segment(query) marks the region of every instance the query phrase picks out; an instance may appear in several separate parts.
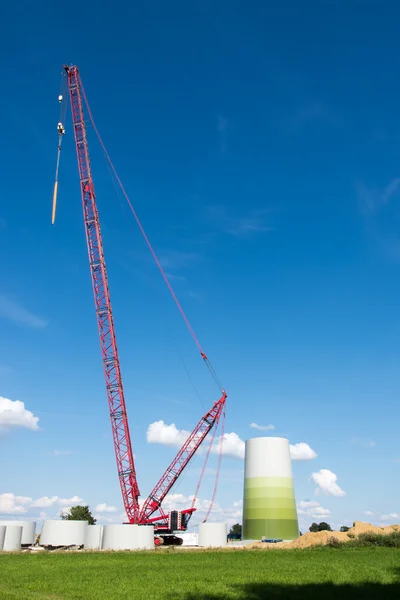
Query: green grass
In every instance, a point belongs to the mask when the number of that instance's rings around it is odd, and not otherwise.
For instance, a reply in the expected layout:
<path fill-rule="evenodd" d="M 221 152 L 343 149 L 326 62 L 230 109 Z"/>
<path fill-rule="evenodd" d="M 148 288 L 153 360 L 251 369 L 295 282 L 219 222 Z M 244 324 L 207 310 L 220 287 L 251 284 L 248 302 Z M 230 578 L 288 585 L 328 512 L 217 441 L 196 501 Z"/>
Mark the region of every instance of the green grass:
<path fill-rule="evenodd" d="M 243 600 L 280 599 L 300 600 L 309 599 L 363 599 L 376 598 L 388 600 L 400 599 L 400 549 L 374 548 L 362 548 L 298 550 L 271 550 L 206 552 L 202 551 L 164 551 L 152 553 L 92 553 L 6 554 L 0 555 L 0 598 L 7 600 L 112 600 L 116 599 L 153 600 L 221 600 L 231 598 Z"/>

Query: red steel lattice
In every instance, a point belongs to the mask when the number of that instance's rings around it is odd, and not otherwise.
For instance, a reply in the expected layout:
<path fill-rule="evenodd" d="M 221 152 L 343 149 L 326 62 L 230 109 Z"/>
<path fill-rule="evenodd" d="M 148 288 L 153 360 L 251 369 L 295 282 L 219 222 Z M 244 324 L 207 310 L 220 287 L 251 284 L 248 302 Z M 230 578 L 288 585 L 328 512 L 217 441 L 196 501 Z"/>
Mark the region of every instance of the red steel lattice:
<path fill-rule="evenodd" d="M 78 67 L 65 67 L 67 73 L 77 154 L 85 228 L 100 341 L 115 452 L 124 506 L 129 520 L 134 523 L 138 521 L 140 491 L 137 483 L 126 408 L 117 346 L 116 341 L 103 247 L 90 164 L 82 99 Z"/>
<path fill-rule="evenodd" d="M 130 523 L 151 523 L 169 518 L 162 510 L 161 504 L 167 494 L 171 489 L 210 431 L 218 423 L 225 406 L 227 395 L 223 389 L 221 397 L 198 423 L 140 509 L 139 504 L 140 495 L 134 463 L 118 353 L 112 311 L 97 205 L 91 171 L 84 116 L 83 100 L 87 102 L 77 66 L 64 66 L 67 75 L 78 163 L 85 228 L 99 335 L 117 466 L 124 507 Z M 138 221 L 141 230 L 195 341 L 213 377 L 218 381 L 215 372 L 201 348 L 187 319 L 146 236 L 142 227 Z M 190 514 L 196 509 L 192 508 L 181 512 Z M 91 114 L 88 104 L 88 112 L 97 133 Z M 159 512 L 156 517 L 151 517 L 155 512 Z"/>

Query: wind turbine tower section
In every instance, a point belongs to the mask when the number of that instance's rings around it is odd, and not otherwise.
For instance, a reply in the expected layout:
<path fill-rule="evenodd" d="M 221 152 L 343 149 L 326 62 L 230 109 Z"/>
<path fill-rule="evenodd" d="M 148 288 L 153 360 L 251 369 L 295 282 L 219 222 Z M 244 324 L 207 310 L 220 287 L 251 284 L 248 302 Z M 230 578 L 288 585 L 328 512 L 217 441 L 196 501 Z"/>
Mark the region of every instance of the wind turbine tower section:
<path fill-rule="evenodd" d="M 299 533 L 289 442 L 286 438 L 272 437 L 258 437 L 246 440 L 245 453 L 244 494 L 243 505 L 243 539 L 254 540 L 265 538 L 272 539 L 292 540 L 298 537 Z"/>

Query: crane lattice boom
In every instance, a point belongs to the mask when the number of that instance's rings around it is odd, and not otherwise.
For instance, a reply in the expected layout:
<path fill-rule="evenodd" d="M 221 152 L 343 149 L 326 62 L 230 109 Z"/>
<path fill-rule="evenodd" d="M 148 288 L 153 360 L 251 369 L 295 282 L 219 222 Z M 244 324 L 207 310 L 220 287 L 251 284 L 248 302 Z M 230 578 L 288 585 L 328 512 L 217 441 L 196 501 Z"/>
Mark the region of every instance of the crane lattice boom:
<path fill-rule="evenodd" d="M 96 312 L 109 408 L 118 472 L 125 510 L 130 521 L 137 522 L 139 509 L 139 498 L 140 494 L 136 477 L 120 366 L 113 319 L 100 226 L 91 171 L 85 124 L 79 72 L 77 67 L 66 67 L 70 97 L 80 179 L 84 221 L 92 280 Z"/>
<path fill-rule="evenodd" d="M 167 518 L 162 509 L 162 502 L 211 430 L 219 421 L 224 411 L 227 395 L 222 389 L 222 396 L 200 420 L 149 496 L 140 510 L 139 501 L 140 495 L 133 456 L 118 352 L 100 226 L 89 156 L 83 103 L 87 102 L 77 66 L 64 66 L 67 76 L 78 163 L 85 228 L 96 313 L 104 371 L 117 467 L 125 511 L 130 522 L 143 524 L 163 521 Z M 170 285 L 167 284 L 197 344 L 201 348 Z M 216 376 L 205 354 L 201 350 L 201 355 L 214 377 Z M 166 281 L 166 276 L 145 235 L 147 242 Z M 192 508 L 181 512 L 189 515 L 196 509 Z M 152 517 L 157 510 L 158 516 Z M 91 118 L 90 110 L 87 106 Z"/>
<path fill-rule="evenodd" d="M 165 497 L 171 489 L 192 457 L 213 427 L 217 424 L 224 409 L 226 400 L 226 393 L 224 392 L 221 398 L 215 402 L 211 410 L 202 417 L 158 482 L 146 500 L 142 508 L 140 515 L 140 522 L 147 522 L 151 516 L 161 505 Z"/>

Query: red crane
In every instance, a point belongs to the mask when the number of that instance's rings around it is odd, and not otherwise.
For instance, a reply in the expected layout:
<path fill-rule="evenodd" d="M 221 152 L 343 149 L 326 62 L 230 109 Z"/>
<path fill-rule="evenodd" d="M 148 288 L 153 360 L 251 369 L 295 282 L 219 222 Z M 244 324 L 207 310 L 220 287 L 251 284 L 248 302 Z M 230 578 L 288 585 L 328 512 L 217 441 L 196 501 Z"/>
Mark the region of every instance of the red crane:
<path fill-rule="evenodd" d="M 184 530 L 191 515 L 195 510 L 194 506 L 180 512 L 172 511 L 167 514 L 161 509 L 163 501 L 213 427 L 217 426 L 224 412 L 227 395 L 221 386 L 213 368 L 201 347 L 158 259 L 131 204 L 106 151 L 93 120 L 83 87 L 78 68 L 74 66 L 64 66 L 67 77 L 78 163 L 85 228 L 97 320 L 116 460 L 124 507 L 130 523 L 143 524 L 154 523 L 157 531 L 169 533 L 180 529 Z M 139 503 L 140 494 L 132 449 L 111 304 L 100 226 L 90 162 L 85 123 L 84 103 L 104 151 L 131 209 L 148 246 L 175 301 L 200 351 L 201 356 L 221 389 L 221 396 L 200 420 L 141 507 Z M 56 179 L 53 202 L 53 221 L 54 223 L 59 159 L 58 153 Z M 58 124 L 60 153 L 61 139 L 65 132 L 63 122 Z M 60 102 L 64 99 L 60 96 Z"/>

